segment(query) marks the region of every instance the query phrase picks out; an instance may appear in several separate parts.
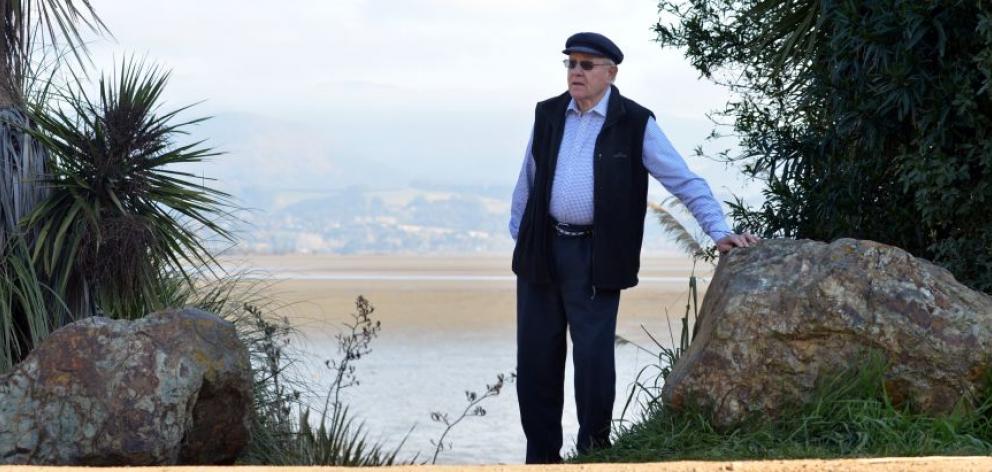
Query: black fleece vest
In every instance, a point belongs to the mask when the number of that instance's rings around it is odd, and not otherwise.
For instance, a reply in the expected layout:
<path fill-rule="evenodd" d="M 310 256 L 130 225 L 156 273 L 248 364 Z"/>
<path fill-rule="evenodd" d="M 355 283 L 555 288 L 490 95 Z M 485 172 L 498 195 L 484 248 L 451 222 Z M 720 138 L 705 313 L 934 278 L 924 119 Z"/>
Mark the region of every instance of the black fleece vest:
<path fill-rule="evenodd" d="M 594 217 L 592 241 L 592 280 L 595 287 L 601 289 L 621 289 L 636 286 L 647 203 L 648 173 L 642 162 L 643 139 L 648 118 L 654 116 L 651 111 L 620 95 L 619 90 L 614 85 L 610 95 L 605 122 L 597 138 L 594 151 Z M 555 277 L 551 260 L 551 243 L 554 236 L 549 212 L 551 191 L 570 95 L 566 93 L 539 103 L 535 111 L 532 151 L 536 167 L 533 184 L 520 225 L 512 263 L 513 271 L 521 278 L 534 283 L 550 283 Z"/>

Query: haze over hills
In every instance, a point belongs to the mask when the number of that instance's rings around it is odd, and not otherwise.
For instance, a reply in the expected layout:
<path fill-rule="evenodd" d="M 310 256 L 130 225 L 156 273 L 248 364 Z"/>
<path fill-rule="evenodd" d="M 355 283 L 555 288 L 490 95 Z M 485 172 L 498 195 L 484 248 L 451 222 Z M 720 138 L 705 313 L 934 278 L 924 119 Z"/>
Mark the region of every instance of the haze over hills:
<path fill-rule="evenodd" d="M 463 234 L 456 245 L 447 237 L 427 236 L 428 243 L 414 242 L 441 229 L 407 234 L 396 228 L 427 227 L 492 234 L 481 247 L 503 250 L 510 241 L 504 228 L 507 217 L 488 198 L 505 205 L 520 167 L 536 102 L 564 92 L 567 71 L 561 64 L 563 41 L 577 31 L 601 31 L 623 48 L 625 57 L 617 83 L 622 93 L 654 111 L 665 133 L 690 162 L 690 167 L 709 180 L 718 200 L 731 200 L 731 192 L 748 198 L 759 194 L 740 185 L 739 172 L 720 163 L 688 157 L 714 128 L 706 113 L 723 109 L 731 95 L 727 88 L 704 79 L 676 48 L 659 48 L 653 27 L 659 18 L 656 4 L 637 0 L 611 0 L 519 2 L 413 1 L 388 3 L 369 1 L 304 2 L 279 10 L 279 15 L 232 0 L 199 1 L 177 0 L 165 3 L 99 1 L 95 7 L 114 32 L 114 38 L 93 38 L 93 62 L 109 73 L 125 54 L 144 56 L 174 72 L 167 90 L 167 109 L 197 103 L 188 116 L 212 115 L 216 117 L 191 129 L 191 136 L 228 153 L 192 170 L 251 209 L 249 226 L 240 227 L 246 249 L 312 247 L 321 250 L 391 250 L 396 247 L 450 249 L 476 246 L 480 238 Z M 353 228 L 365 226 L 368 234 L 406 234 L 412 241 L 401 245 L 355 241 L 327 228 Z M 342 216 L 330 208 L 358 198 L 355 188 L 371 196 L 364 215 Z M 382 192 L 406 195 L 410 198 L 383 206 L 374 204 Z M 428 220 L 426 211 L 450 212 L 449 221 Z M 465 208 L 487 207 L 482 221 Z M 654 182 L 651 190 L 658 200 L 667 194 Z M 501 34 L 481 34 L 495 25 Z"/>
<path fill-rule="evenodd" d="M 324 127 L 247 114 L 228 113 L 219 115 L 192 129 L 194 137 L 209 137 L 207 144 L 225 153 L 188 171 L 216 180 L 206 182 L 235 196 L 238 204 L 249 210 L 241 215 L 243 221 L 235 226 L 240 242 L 235 251 L 257 253 L 321 252 L 349 254 L 382 253 L 448 253 L 509 252 L 514 246 L 507 229 L 511 194 L 520 160 L 517 154 L 501 159 L 478 155 L 478 165 L 448 166 L 442 156 L 419 167 L 384 151 L 380 155 L 394 158 L 355 157 L 342 149 L 340 132 L 327 131 Z M 651 217 L 646 229 L 645 250 L 672 251 L 674 247 Z M 667 195 L 657 183 L 652 183 L 652 200 L 659 201 Z M 718 186 L 714 190 L 722 201 L 730 198 Z M 503 171 L 479 171 L 504 166 Z M 696 231 L 689 217 L 682 220 Z"/>

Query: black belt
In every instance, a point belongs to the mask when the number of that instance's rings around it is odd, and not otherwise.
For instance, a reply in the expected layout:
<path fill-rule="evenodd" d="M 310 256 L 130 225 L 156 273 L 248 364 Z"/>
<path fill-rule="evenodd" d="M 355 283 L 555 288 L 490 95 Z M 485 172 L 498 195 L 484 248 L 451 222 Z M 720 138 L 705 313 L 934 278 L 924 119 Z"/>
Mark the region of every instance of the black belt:
<path fill-rule="evenodd" d="M 579 237 L 591 235 L 593 231 L 593 225 L 582 225 L 563 223 L 552 220 L 552 226 L 556 233 L 561 236 L 572 237 Z"/>

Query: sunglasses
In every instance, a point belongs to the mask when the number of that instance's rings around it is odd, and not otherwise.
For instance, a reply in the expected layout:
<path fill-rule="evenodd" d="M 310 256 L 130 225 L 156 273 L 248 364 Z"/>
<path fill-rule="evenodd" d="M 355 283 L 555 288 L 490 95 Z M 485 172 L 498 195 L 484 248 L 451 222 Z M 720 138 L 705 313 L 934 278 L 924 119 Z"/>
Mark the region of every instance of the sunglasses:
<path fill-rule="evenodd" d="M 580 66 L 583 70 L 587 71 L 591 71 L 597 66 L 611 66 L 614 64 L 606 63 L 595 63 L 592 61 L 587 60 L 579 61 L 569 59 L 565 59 L 563 62 L 564 66 L 569 69 L 572 69 L 576 67 L 576 65 Z"/>

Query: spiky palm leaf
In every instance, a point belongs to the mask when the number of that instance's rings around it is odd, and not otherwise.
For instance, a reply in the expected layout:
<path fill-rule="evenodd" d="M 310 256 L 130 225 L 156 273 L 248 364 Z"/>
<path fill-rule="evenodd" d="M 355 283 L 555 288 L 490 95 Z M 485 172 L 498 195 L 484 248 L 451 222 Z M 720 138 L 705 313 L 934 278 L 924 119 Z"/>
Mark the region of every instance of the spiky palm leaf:
<path fill-rule="evenodd" d="M 58 327 L 67 317 L 61 315 L 64 304 L 50 293 L 41 296 L 46 287 L 34 269 L 24 265 L 24 261 L 31 261 L 25 246 L 32 244 L 36 234 L 35 229 L 18 225 L 47 194 L 36 182 L 46 171 L 48 156 L 46 150 L 25 131 L 33 126 L 25 114 L 25 101 L 29 97 L 42 99 L 47 86 L 39 68 L 56 70 L 70 52 L 81 65 L 87 52 L 80 31 L 109 32 L 87 0 L 0 0 L 0 129 L 0 244 L 4 249 L 0 267 L 0 327 L 1 333 L 0 370 L 18 361 L 52 327 Z M 74 305 L 86 304 L 88 296 L 85 290 L 72 296 Z"/>
<path fill-rule="evenodd" d="M 39 51 L 66 48 L 81 64 L 86 56 L 86 50 L 80 28 L 100 33 L 109 31 L 92 7 L 89 0 L 0 0 L 0 53 L 4 57 L 0 67 L 0 106 L 22 105 L 24 82 L 33 78 L 33 59 Z"/>
<path fill-rule="evenodd" d="M 37 296 L 24 296 L 28 293 L 39 292 L 44 285 L 33 267 L 24 267 L 31 262 L 27 246 L 37 233 L 33 228 L 26 228 L 19 225 L 20 221 L 46 197 L 46 190 L 37 182 L 44 174 L 48 157 L 45 149 L 24 130 L 29 126 L 27 116 L 20 109 L 11 107 L 6 108 L 0 107 L 0 245 L 3 249 L 0 259 L 0 335 L 0 373 L 23 358 L 39 338 L 48 334 L 50 324 L 57 326 L 61 319 L 50 317 L 49 310 L 37 301 L 45 298 Z M 60 304 L 53 303 L 50 315 L 56 315 L 61 308 Z"/>
<path fill-rule="evenodd" d="M 0 247 L 0 374 L 8 372 L 36 343 L 49 334 L 65 316 L 65 307 L 40 280 L 34 269 L 26 242 L 21 235 L 15 234 L 8 238 Z"/>
<path fill-rule="evenodd" d="M 178 115 L 189 107 L 160 113 L 159 104 L 169 73 L 135 60 L 124 60 L 117 75 L 100 77 L 97 97 L 86 95 L 81 78 L 61 95 L 60 105 L 32 108 L 31 117 L 38 127 L 28 131 L 52 153 L 50 176 L 43 181 L 51 193 L 28 217 L 25 224 L 39 229 L 32 256 L 60 294 L 79 284 L 94 287 L 95 303 L 110 316 L 139 316 L 155 308 L 162 273 L 179 273 L 191 283 L 187 267 L 214 267 L 216 262 L 202 241 L 207 232 L 231 241 L 232 236 L 221 224 L 231 207 L 229 195 L 199 183 L 201 178 L 175 166 L 199 162 L 217 154 L 200 142 L 177 144 L 188 126 L 204 120 L 179 121 Z"/>
<path fill-rule="evenodd" d="M 406 438 L 392 451 L 387 450 L 383 444 L 369 441 L 363 422 L 356 425 L 347 407 L 337 408 L 328 416 L 325 411 L 316 427 L 309 422 L 309 410 L 305 409 L 300 414 L 298 437 L 295 444 L 297 456 L 295 465 L 377 466 L 394 465 L 397 461 L 397 456 Z"/>
<path fill-rule="evenodd" d="M 13 233 L 21 218 L 29 213 L 45 195 L 43 189 L 37 185 L 37 180 L 43 175 L 47 156 L 44 149 L 25 130 L 27 119 L 25 114 L 14 108 L 0 109 L 0 173 L 0 236 L 0 241 Z"/>

